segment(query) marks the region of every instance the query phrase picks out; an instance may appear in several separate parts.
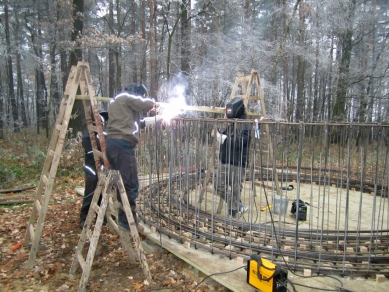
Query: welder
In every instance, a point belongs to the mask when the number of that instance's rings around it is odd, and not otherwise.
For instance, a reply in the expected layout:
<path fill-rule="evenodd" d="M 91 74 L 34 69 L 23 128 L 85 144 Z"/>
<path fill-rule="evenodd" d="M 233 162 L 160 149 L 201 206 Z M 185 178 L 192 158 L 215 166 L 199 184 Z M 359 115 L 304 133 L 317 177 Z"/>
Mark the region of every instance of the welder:
<path fill-rule="evenodd" d="M 136 200 L 138 196 L 138 190 L 139 184 L 138 180 L 137 163 L 135 155 L 135 148 L 139 141 L 139 131 L 141 124 L 148 126 L 163 119 L 160 115 L 141 119 L 142 113 L 148 112 L 153 108 L 155 103 L 154 99 L 148 97 L 148 91 L 145 85 L 141 84 L 132 83 L 125 88 L 124 92 L 120 93 L 113 98 L 110 102 L 108 111 L 110 120 L 107 129 L 106 155 L 112 169 L 117 170 L 120 172 L 131 208 L 132 213 L 137 226 L 138 232 L 143 232 L 144 228 L 140 225 L 136 210 Z M 119 228 L 125 231 L 130 231 L 129 225 L 126 215 L 123 210 L 119 207 L 118 220 Z M 122 203 L 120 195 L 118 193 L 118 200 Z"/>
<path fill-rule="evenodd" d="M 244 174 L 244 170 L 248 165 L 249 152 L 250 134 L 249 125 L 246 123 L 228 123 L 226 130 L 221 133 L 217 132 L 216 134 L 216 138 L 220 143 L 220 148 L 219 157 L 220 161 L 217 182 L 215 186 L 216 192 L 220 197 L 226 200 L 228 212 L 228 216 L 231 218 L 239 218 L 248 208 L 241 203 L 240 196 L 243 186 Z M 245 109 L 242 98 L 237 97 L 230 101 L 226 106 L 226 117 L 229 119 L 237 119 L 242 120 L 246 119 Z"/>

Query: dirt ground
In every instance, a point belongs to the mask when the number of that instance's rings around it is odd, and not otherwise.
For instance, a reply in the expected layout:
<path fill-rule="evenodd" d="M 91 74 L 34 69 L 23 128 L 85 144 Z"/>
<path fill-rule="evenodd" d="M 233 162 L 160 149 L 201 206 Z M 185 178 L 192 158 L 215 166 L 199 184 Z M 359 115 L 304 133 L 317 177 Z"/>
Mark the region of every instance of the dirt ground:
<path fill-rule="evenodd" d="M 25 268 L 29 255 L 29 248 L 23 248 L 23 242 L 26 228 L 31 212 L 31 204 L 0 205 L 0 291 L 6 292 L 17 291 L 41 292 L 46 291 L 78 291 L 82 270 L 78 268 L 76 274 L 72 275 L 69 272 L 81 231 L 78 225 L 78 219 L 81 200 L 72 189 L 63 189 L 52 192 L 51 200 L 47 214 L 34 269 L 29 271 Z M 226 291 L 230 291 L 222 286 L 205 281 L 201 283 L 202 278 L 197 278 L 192 274 L 187 272 L 188 264 L 166 251 L 160 250 L 146 255 L 151 274 L 153 278 L 153 283 L 149 283 L 144 279 L 143 272 L 139 264 L 130 265 L 127 256 L 122 248 L 117 235 L 111 233 L 107 227 L 103 227 L 98 244 L 90 276 L 88 282 L 87 291 Z"/>

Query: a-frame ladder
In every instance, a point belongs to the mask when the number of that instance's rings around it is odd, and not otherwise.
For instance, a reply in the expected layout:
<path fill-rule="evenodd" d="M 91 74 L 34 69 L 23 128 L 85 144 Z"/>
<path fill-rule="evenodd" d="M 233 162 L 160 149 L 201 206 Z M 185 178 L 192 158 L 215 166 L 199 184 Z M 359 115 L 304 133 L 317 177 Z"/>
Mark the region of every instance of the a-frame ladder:
<path fill-rule="evenodd" d="M 260 117 L 267 118 L 266 109 L 258 71 L 252 70 L 250 75 L 245 76 L 243 73 L 239 72 L 236 75 L 235 81 L 232 88 L 230 99 L 231 100 L 237 97 L 242 98 L 246 111 L 248 111 L 248 102 L 252 100 L 259 100 L 260 104 L 260 113 L 255 113 L 255 117 Z M 266 135 L 269 149 L 269 153 L 271 161 L 273 161 L 273 169 L 275 180 L 277 194 L 281 193 L 277 175 L 275 163 L 273 159 L 273 149 L 272 142 L 269 135 L 269 126 L 265 123 L 265 129 L 262 137 Z M 210 176 L 214 167 L 214 162 L 211 158 L 209 167 L 205 179 L 204 186 L 201 190 L 199 198 L 199 204 L 201 204 L 210 179 Z M 217 213 L 221 213 L 223 202 L 221 198 L 218 205 Z M 254 86 L 255 87 L 258 95 L 251 95 Z M 216 124 L 214 130 L 217 131 Z M 238 90 L 240 86 L 240 92 Z M 250 113 L 248 115 L 250 118 Z M 238 91 L 240 94 L 237 94 Z"/>
<path fill-rule="evenodd" d="M 145 278 L 151 283 L 152 279 L 142 245 L 132 213 L 128 199 L 125 191 L 123 182 L 119 171 L 110 170 L 107 176 L 101 173 L 91 204 L 89 211 L 76 251 L 70 270 L 71 275 L 75 273 L 79 265 L 82 270 L 82 274 L 79 288 L 79 292 L 85 291 L 89 277 L 104 218 L 107 213 L 107 222 L 110 227 L 115 229 L 119 234 L 123 247 L 127 252 L 131 261 L 136 258 L 140 262 Z M 117 206 L 123 209 L 127 217 L 129 224 L 131 237 L 128 232 L 121 230 L 109 214 L 116 212 Z M 86 258 L 82 254 L 85 243 L 88 239 L 90 243 Z M 98 216 L 92 233 L 91 226 L 96 214 Z M 122 201 L 121 205 L 117 199 L 117 190 L 119 191 Z M 101 194 L 102 200 L 100 206 L 98 206 L 98 201 Z M 131 243 L 132 238 L 135 248 L 135 252 Z"/>
<path fill-rule="evenodd" d="M 92 146 L 97 169 L 99 171 L 101 166 L 100 159 L 106 161 L 105 156 L 105 141 L 99 116 L 97 101 L 88 63 L 82 62 L 78 62 L 78 66 L 72 66 L 61 103 L 58 115 L 55 123 L 39 183 L 34 199 L 32 211 L 26 230 L 24 245 L 27 246 L 31 245 L 30 253 L 26 268 L 31 269 L 33 268 L 38 250 L 44 222 L 46 215 L 63 147 L 73 107 L 78 90 L 83 95 L 87 95 L 91 98 L 84 102 L 84 108 L 88 129 L 90 133 Z M 95 133 L 99 135 L 100 141 L 101 151 L 98 151 Z M 94 116 L 95 125 L 92 124 L 92 112 Z"/>
<path fill-rule="evenodd" d="M 235 82 L 232 89 L 231 95 L 231 99 L 238 97 L 242 97 L 246 110 L 249 101 L 254 100 L 259 100 L 260 104 L 260 114 L 262 118 L 267 118 L 266 108 L 261 85 L 258 71 L 252 70 L 250 75 L 244 76 L 244 73 L 237 73 Z M 265 129 L 262 128 L 262 137 L 268 144 L 269 156 L 271 161 L 273 165 L 273 173 L 276 191 L 276 194 L 281 194 L 280 184 L 279 184 L 276 166 L 274 159 L 274 154 L 272 142 L 270 137 L 269 124 L 265 123 L 263 125 Z M 258 95 L 250 95 L 254 86 Z M 236 94 L 239 84 L 241 88 L 241 95 Z"/>

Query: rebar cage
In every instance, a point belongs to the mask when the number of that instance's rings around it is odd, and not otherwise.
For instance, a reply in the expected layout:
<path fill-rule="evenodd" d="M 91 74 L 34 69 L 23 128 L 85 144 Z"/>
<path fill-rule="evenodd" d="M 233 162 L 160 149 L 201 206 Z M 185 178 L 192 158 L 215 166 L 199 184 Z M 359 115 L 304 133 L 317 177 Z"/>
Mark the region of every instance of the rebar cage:
<path fill-rule="evenodd" d="M 292 123 L 267 121 L 260 124 L 260 136 L 255 122 L 250 120 L 204 119 L 174 119 L 168 124 L 160 124 L 141 132 L 141 140 L 137 149 L 138 169 L 140 180 L 139 213 L 146 224 L 156 227 L 158 231 L 179 242 L 191 242 L 192 246 L 224 255 L 230 258 L 241 257 L 247 258 L 252 254 L 260 254 L 279 264 L 295 270 L 311 269 L 321 273 L 338 273 L 344 275 L 370 275 L 378 272 L 389 275 L 388 246 L 389 219 L 387 211 L 389 207 L 388 194 L 388 126 L 375 124 Z M 242 185 L 240 196 L 241 206 L 247 206 L 247 210 L 236 217 L 230 217 L 227 202 L 214 190 L 219 178 L 229 180 L 228 173 L 220 173 L 223 168 L 219 158 L 219 145 L 211 130 L 223 131 L 230 123 L 247 123 L 250 129 L 249 166 L 241 168 L 239 175 Z M 305 207 L 295 213 L 291 213 L 292 204 L 300 200 Z M 298 212 L 304 212 L 305 217 L 298 216 Z"/>

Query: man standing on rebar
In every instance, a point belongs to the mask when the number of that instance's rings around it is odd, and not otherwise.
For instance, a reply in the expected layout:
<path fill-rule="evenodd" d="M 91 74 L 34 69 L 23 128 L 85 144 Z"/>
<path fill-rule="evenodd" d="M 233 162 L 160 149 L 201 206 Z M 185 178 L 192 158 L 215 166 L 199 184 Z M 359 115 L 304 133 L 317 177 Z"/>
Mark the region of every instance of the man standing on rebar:
<path fill-rule="evenodd" d="M 131 208 L 132 213 L 137 226 L 138 232 L 143 232 L 143 226 L 139 225 L 139 221 L 136 210 L 136 200 L 138 196 L 138 188 L 139 184 L 138 180 L 137 163 L 135 155 L 135 148 L 139 141 L 139 130 L 142 123 L 146 126 L 159 121 L 162 117 L 158 116 L 146 118 L 141 121 L 142 112 L 148 112 L 153 108 L 155 103 L 154 99 L 148 98 L 148 92 L 146 87 L 142 84 L 137 84 L 133 83 L 126 87 L 124 92 L 118 94 L 111 100 L 108 111 L 110 120 L 107 129 L 106 154 L 111 167 L 120 172 Z M 119 227 L 123 230 L 130 231 L 128 221 L 125 212 L 119 207 L 118 221 Z M 118 194 L 118 201 L 121 202 L 121 198 Z"/>
<path fill-rule="evenodd" d="M 248 165 L 250 134 L 249 125 L 246 123 L 239 123 L 236 121 L 233 123 L 229 123 L 225 131 L 221 134 L 217 132 L 216 138 L 220 143 L 220 147 L 219 158 L 221 163 L 219 165 L 216 187 L 217 194 L 222 198 L 226 200 L 228 212 L 228 216 L 232 218 L 239 218 L 248 208 L 241 203 L 240 196 L 243 186 L 243 182 L 245 177 L 244 170 Z M 228 103 L 226 107 L 226 116 L 230 119 L 246 119 L 245 108 L 241 98 L 235 98 Z"/>

